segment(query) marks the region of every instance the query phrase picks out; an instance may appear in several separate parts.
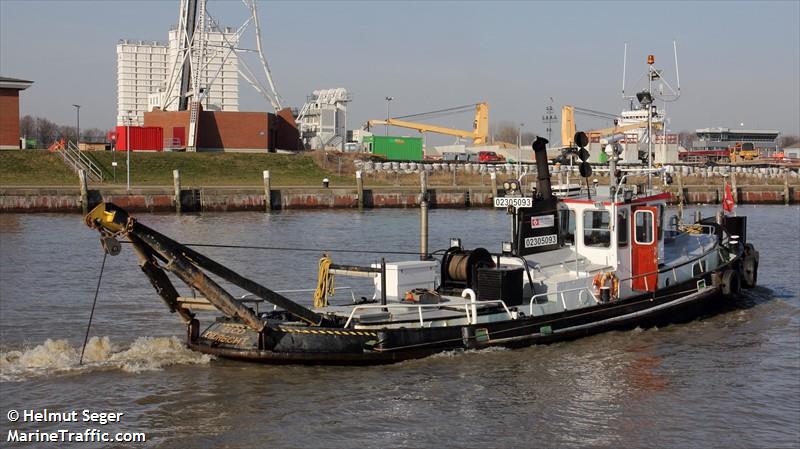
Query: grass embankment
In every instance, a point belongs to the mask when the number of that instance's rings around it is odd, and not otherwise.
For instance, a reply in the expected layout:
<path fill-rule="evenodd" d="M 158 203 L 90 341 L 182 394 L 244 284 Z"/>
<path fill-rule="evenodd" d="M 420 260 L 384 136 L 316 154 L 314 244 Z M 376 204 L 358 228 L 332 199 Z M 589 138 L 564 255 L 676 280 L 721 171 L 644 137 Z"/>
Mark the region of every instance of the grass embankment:
<path fill-rule="evenodd" d="M 263 186 L 263 170 L 270 170 L 272 186 L 320 186 L 323 178 L 328 177 L 333 185 L 352 185 L 356 183 L 351 176 L 337 176 L 334 170 L 323 170 L 310 155 L 230 153 L 136 153 L 131 153 L 131 185 L 136 186 L 170 186 L 173 182 L 173 169 L 180 169 L 182 185 L 188 187 L 223 186 Z M 77 186 L 77 175 L 67 167 L 57 154 L 36 150 L 0 151 L 0 186 Z M 126 182 L 126 153 L 93 152 L 87 154 L 96 161 L 105 173 L 105 185 L 114 186 L 112 161 L 117 161 L 116 174 L 116 185 L 124 186 Z"/>
<path fill-rule="evenodd" d="M 244 186 L 263 186 L 263 170 L 270 170 L 272 187 L 305 186 L 320 187 L 323 178 L 329 178 L 331 187 L 353 187 L 355 183 L 354 154 L 323 153 L 319 152 L 298 154 L 246 153 L 131 153 L 131 183 L 133 187 L 158 186 L 173 186 L 173 169 L 180 170 L 182 187 Z M 36 187 L 65 186 L 78 187 L 77 175 L 56 154 L 41 150 L 0 150 L 0 186 L 29 186 Z M 121 186 L 126 185 L 126 152 L 85 152 L 101 167 L 105 176 L 104 187 Z M 427 182 L 430 187 L 455 186 L 491 186 L 489 173 L 462 173 L 437 172 L 430 175 Z M 369 187 L 410 187 L 419 185 L 419 175 L 382 172 L 364 173 L 364 186 Z M 783 177 L 761 177 L 739 175 L 737 185 L 750 185 L 783 184 Z M 697 175 L 683 177 L 684 186 L 719 185 L 724 179 L 720 177 L 706 178 Z M 509 174 L 498 174 L 498 186 L 513 176 Z M 608 178 L 597 173 L 597 177 L 601 185 L 608 185 Z M 114 183 L 112 162 L 116 160 L 118 164 Z M 629 183 L 644 182 L 644 178 L 629 179 Z M 535 177 L 526 177 L 524 182 L 535 182 Z M 572 175 L 570 182 L 578 182 L 580 178 Z"/>
<path fill-rule="evenodd" d="M 272 186 L 320 186 L 323 178 L 329 178 L 331 186 L 355 186 L 355 174 L 354 155 L 317 152 L 296 155 L 261 153 L 151 153 L 135 152 L 131 154 L 131 183 L 133 187 L 156 186 L 171 186 L 173 182 L 172 170 L 180 170 L 182 187 L 243 186 L 263 186 L 263 170 L 270 170 Z M 0 186 L 31 186 L 35 187 L 64 186 L 78 187 L 77 176 L 61 159 L 57 154 L 39 150 L 0 151 Z M 103 169 L 105 179 L 103 186 L 124 186 L 126 182 L 126 152 L 84 152 Z M 429 178 L 428 183 L 430 187 L 447 186 L 490 186 L 489 174 L 459 173 L 454 177 L 452 173 L 434 173 Z M 364 173 L 364 183 L 365 187 L 419 186 L 419 174 L 392 173 Z M 113 174 L 112 161 L 117 161 L 115 184 Z M 499 175 L 498 180 L 501 184 L 509 175 Z"/>

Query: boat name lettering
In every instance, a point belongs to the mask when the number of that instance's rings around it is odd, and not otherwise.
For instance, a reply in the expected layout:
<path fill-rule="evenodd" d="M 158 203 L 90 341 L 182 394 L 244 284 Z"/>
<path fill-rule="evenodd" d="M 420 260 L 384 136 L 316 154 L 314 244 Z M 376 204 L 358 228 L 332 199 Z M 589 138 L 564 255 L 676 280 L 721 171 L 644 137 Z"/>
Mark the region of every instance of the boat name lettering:
<path fill-rule="evenodd" d="M 556 234 L 540 236 L 533 237 L 529 237 L 525 239 L 525 247 L 528 248 L 542 246 L 554 245 L 558 243 L 558 238 Z"/>
<path fill-rule="evenodd" d="M 495 197 L 494 200 L 494 207 L 499 208 L 505 208 L 509 206 L 520 207 L 532 207 L 532 197 Z"/>
<path fill-rule="evenodd" d="M 540 216 L 531 216 L 531 228 L 534 229 L 540 228 L 553 227 L 555 223 L 553 215 L 544 215 Z"/>
<path fill-rule="evenodd" d="M 207 339 L 208 339 L 222 343 L 234 345 L 240 345 L 246 342 L 243 337 L 237 337 L 223 334 L 213 331 L 205 331 L 202 336 Z"/>

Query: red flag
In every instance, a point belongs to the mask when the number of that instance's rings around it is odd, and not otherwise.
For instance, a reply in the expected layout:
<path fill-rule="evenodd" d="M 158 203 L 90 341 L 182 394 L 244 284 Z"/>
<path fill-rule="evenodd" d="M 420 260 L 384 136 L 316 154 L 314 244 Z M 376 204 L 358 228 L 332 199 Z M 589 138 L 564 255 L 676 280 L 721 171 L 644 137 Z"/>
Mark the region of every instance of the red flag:
<path fill-rule="evenodd" d="M 732 213 L 735 207 L 735 202 L 732 193 L 730 184 L 725 183 L 725 191 L 724 198 L 722 204 L 723 210 L 728 213 Z"/>

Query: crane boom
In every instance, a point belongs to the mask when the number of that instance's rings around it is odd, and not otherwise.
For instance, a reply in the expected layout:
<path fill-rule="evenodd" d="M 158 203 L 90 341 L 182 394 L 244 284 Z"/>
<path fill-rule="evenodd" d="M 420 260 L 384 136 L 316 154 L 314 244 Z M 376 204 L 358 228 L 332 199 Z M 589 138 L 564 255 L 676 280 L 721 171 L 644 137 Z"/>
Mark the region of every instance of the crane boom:
<path fill-rule="evenodd" d="M 367 128 L 378 125 L 388 125 L 417 130 L 421 133 L 430 132 L 464 138 L 471 138 L 474 144 L 479 145 L 488 143 L 488 124 L 489 108 L 488 103 L 476 103 L 475 114 L 475 118 L 473 124 L 473 131 L 462 130 L 434 125 L 407 121 L 389 118 L 384 120 L 369 120 L 367 123 Z"/>

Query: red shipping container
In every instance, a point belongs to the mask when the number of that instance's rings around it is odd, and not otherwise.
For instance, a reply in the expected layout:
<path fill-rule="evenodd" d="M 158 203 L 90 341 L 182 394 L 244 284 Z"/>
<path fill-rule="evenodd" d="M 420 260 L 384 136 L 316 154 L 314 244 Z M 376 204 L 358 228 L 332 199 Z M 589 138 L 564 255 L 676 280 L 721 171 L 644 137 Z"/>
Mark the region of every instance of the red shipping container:
<path fill-rule="evenodd" d="M 117 138 L 116 147 L 117 151 L 128 151 L 128 136 L 130 136 L 130 147 L 131 151 L 163 151 L 163 129 L 160 127 L 141 127 L 133 126 L 129 127 L 123 126 L 116 126 L 116 133 Z"/>

